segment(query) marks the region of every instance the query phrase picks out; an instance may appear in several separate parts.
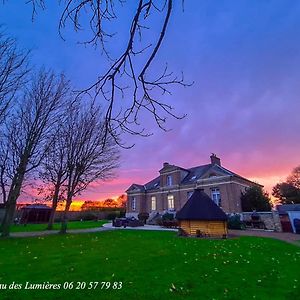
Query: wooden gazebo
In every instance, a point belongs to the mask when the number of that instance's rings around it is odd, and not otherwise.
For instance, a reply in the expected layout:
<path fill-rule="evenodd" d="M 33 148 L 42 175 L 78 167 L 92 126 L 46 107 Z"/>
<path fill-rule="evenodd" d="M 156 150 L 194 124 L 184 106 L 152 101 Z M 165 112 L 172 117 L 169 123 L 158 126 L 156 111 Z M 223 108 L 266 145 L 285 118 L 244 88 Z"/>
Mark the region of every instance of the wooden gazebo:
<path fill-rule="evenodd" d="M 194 191 L 192 195 L 188 200 L 181 210 L 176 213 L 176 218 L 179 222 L 179 226 L 185 235 L 198 236 L 208 236 L 227 237 L 227 217 L 223 210 L 202 190 L 199 189 Z"/>
<path fill-rule="evenodd" d="M 21 213 L 20 224 L 35 223 L 47 223 L 49 220 L 52 209 L 46 205 L 42 204 L 33 204 L 21 208 Z"/>

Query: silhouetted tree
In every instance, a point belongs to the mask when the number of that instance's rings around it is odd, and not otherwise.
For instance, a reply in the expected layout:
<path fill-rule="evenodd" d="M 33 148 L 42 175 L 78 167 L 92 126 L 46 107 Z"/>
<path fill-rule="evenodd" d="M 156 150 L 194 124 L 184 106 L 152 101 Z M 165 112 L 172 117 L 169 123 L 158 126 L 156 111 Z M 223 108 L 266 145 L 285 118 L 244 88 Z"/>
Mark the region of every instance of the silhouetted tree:
<path fill-rule="evenodd" d="M 126 208 L 127 199 L 127 195 L 123 194 L 117 198 L 118 207 Z"/>
<path fill-rule="evenodd" d="M 110 50 L 111 40 L 115 37 L 115 33 L 108 31 L 116 22 L 121 9 L 128 7 L 132 12 L 129 2 L 114 0 L 67 0 L 56 2 L 62 4 L 63 10 L 59 23 L 59 34 L 64 39 L 63 31 L 69 23 L 76 32 L 84 30 L 86 35 L 90 35 L 89 39 L 82 42 L 83 44 L 101 48 L 102 54 L 107 61 L 107 66 L 104 72 L 98 75 L 94 82 L 80 92 L 100 100 L 105 110 L 105 121 L 104 125 L 105 131 L 104 140 L 109 134 L 120 144 L 119 134 L 124 133 L 147 136 L 140 122 L 141 113 L 145 112 L 150 114 L 161 129 L 165 130 L 166 117 L 171 116 L 178 119 L 185 117 L 174 113 L 171 105 L 165 102 L 160 94 L 171 94 L 170 87 L 175 84 L 185 86 L 190 85 L 184 82 L 183 74 L 177 76 L 168 70 L 168 64 L 164 65 L 160 71 L 155 63 L 158 53 L 162 46 L 173 11 L 173 0 L 136 0 L 136 7 L 130 22 L 126 24 L 128 28 L 128 38 L 123 47 L 113 50 L 118 53 L 113 56 Z M 42 0 L 30 0 L 33 6 L 33 17 L 37 12 L 39 8 L 46 9 L 46 2 Z M 146 35 L 152 27 L 157 29 Z"/>
<path fill-rule="evenodd" d="M 272 195 L 279 200 L 281 204 L 289 204 L 300 203 L 300 166 L 299 166 L 295 168 L 294 168 L 291 173 L 287 178 L 285 182 L 283 182 L 279 183 L 274 186 L 272 191 Z"/>
<path fill-rule="evenodd" d="M 79 113 L 78 101 L 70 98 L 69 101 L 63 109 L 60 120 L 57 121 L 55 125 L 55 130 L 53 131 L 51 139 L 54 141 L 52 145 L 45 154 L 45 157 L 41 165 L 39 172 L 39 177 L 46 186 L 47 189 L 51 191 L 49 196 L 51 196 L 52 209 L 48 224 L 47 229 L 52 230 L 56 210 L 59 201 L 66 200 L 66 189 L 65 185 L 68 173 L 68 139 L 69 129 L 64 125 L 70 119 L 69 115 L 74 116 Z"/>
<path fill-rule="evenodd" d="M 69 85 L 63 76 L 57 76 L 50 72 L 40 71 L 33 80 L 27 91 L 16 106 L 6 123 L 5 141 L 8 151 L 10 181 L 7 195 L 6 210 L 4 219 L 2 223 L 2 236 L 8 236 L 10 225 L 12 222 L 18 198 L 24 181 L 25 175 L 37 168 L 41 163 L 47 150 L 52 145 L 51 134 L 53 130 L 53 125 L 58 120 L 65 96 L 69 89 Z"/>
<path fill-rule="evenodd" d="M 82 204 L 81 209 L 82 211 L 97 210 L 101 210 L 102 206 L 103 208 L 103 203 L 100 201 L 86 201 Z"/>
<path fill-rule="evenodd" d="M 0 124 L 2 124 L 9 108 L 18 90 L 23 86 L 26 81 L 29 70 L 28 63 L 28 52 L 21 51 L 18 47 L 15 39 L 9 37 L 0 31 Z"/>
<path fill-rule="evenodd" d="M 7 200 L 7 194 L 8 180 L 7 176 L 8 152 L 8 147 L 3 141 L 3 135 L 4 127 L 3 123 L 8 113 L 9 109 L 12 105 L 20 88 L 25 84 L 29 70 L 28 65 L 27 53 L 18 49 L 17 42 L 0 31 L 0 193 L 2 197 L 2 202 L 5 204 Z"/>
<path fill-rule="evenodd" d="M 291 173 L 287 178 L 286 182 L 291 185 L 300 190 L 300 166 L 297 166 L 297 167 L 293 169 Z"/>
<path fill-rule="evenodd" d="M 272 190 L 272 195 L 279 200 L 281 204 L 291 204 L 300 203 L 300 189 L 296 188 L 295 186 L 291 184 L 286 182 L 282 182 L 275 185 Z"/>
<path fill-rule="evenodd" d="M 259 211 L 270 211 L 271 209 L 270 199 L 268 193 L 264 191 L 262 187 L 256 185 L 246 189 L 246 190 L 241 196 L 242 211 L 249 212 L 254 210 Z"/>
<path fill-rule="evenodd" d="M 95 181 L 103 181 L 114 177 L 114 171 L 118 165 L 119 154 L 114 141 L 111 137 L 104 138 L 105 134 L 105 126 L 101 117 L 100 109 L 91 104 L 91 106 L 83 109 L 70 111 L 65 126 L 66 137 L 67 161 L 66 198 L 66 204 L 64 213 L 62 219 L 61 233 L 65 233 L 67 228 L 67 214 L 71 206 L 73 197 L 87 188 L 89 184 Z"/>
<path fill-rule="evenodd" d="M 107 199 L 105 199 L 103 203 L 103 206 L 108 207 L 117 207 L 117 203 L 116 200 L 109 198 Z"/>

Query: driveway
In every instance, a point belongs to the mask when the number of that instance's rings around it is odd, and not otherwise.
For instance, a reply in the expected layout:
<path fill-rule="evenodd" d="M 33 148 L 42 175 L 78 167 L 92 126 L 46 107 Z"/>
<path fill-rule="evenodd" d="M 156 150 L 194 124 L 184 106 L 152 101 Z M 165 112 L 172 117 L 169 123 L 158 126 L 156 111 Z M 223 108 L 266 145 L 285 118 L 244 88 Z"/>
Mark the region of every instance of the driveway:
<path fill-rule="evenodd" d="M 283 232 L 264 231 L 262 230 L 229 230 L 229 235 L 234 236 L 248 236 L 265 237 L 277 239 L 300 246 L 300 235 L 291 233 Z"/>

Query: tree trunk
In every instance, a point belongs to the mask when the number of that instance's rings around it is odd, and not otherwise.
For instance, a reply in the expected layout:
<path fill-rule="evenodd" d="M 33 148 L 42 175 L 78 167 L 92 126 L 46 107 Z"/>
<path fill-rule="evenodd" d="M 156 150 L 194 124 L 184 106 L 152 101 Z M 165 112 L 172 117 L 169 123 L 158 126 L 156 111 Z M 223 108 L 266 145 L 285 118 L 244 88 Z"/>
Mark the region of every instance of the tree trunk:
<path fill-rule="evenodd" d="M 52 209 L 49 220 L 47 228 L 48 230 L 52 230 L 53 228 L 54 219 L 57 206 L 58 203 L 59 193 L 60 186 L 58 182 L 55 186 L 55 189 L 52 201 Z"/>
<path fill-rule="evenodd" d="M 22 174 L 15 180 L 15 184 L 12 184 L 12 187 L 8 195 L 7 201 L 5 207 L 5 215 L 1 226 L 2 232 L 2 237 L 8 237 L 10 232 L 10 225 L 12 224 L 16 207 L 17 200 L 20 194 L 21 188 L 23 182 L 24 174 Z"/>
<path fill-rule="evenodd" d="M 18 168 L 17 167 L 18 172 L 15 175 L 12 181 L 10 189 L 8 195 L 5 208 L 5 214 L 1 227 L 2 232 L 1 236 L 4 237 L 8 237 L 10 232 L 10 227 L 13 221 L 17 200 L 20 194 L 26 170 L 28 159 L 24 159 L 20 164 Z"/>
<path fill-rule="evenodd" d="M 7 203 L 6 204 L 5 211 L 5 215 L 3 220 L 2 223 L 1 228 L 2 232 L 1 236 L 4 237 L 8 237 L 10 232 L 10 226 L 13 220 L 14 215 L 16 206 L 16 202 L 9 202 Z"/>
<path fill-rule="evenodd" d="M 68 219 L 67 215 L 69 211 L 72 201 L 72 197 L 70 197 L 68 196 L 66 201 L 66 205 L 63 215 L 61 223 L 61 228 L 60 232 L 61 234 L 65 234 L 67 230 L 67 223 Z"/>
<path fill-rule="evenodd" d="M 53 228 L 54 219 L 57 206 L 57 202 L 54 206 L 54 201 L 52 204 L 52 209 L 49 219 L 47 227 L 47 230 L 52 230 Z"/>

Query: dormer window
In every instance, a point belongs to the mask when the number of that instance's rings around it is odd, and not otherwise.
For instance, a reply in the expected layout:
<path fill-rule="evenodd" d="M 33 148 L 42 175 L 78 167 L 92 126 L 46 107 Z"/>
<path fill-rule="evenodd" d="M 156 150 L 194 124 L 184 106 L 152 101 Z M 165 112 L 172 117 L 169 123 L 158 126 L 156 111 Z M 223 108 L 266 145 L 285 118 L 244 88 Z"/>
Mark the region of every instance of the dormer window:
<path fill-rule="evenodd" d="M 172 186 L 173 184 L 172 176 L 170 175 L 168 175 L 166 179 L 167 179 L 167 186 Z"/>

